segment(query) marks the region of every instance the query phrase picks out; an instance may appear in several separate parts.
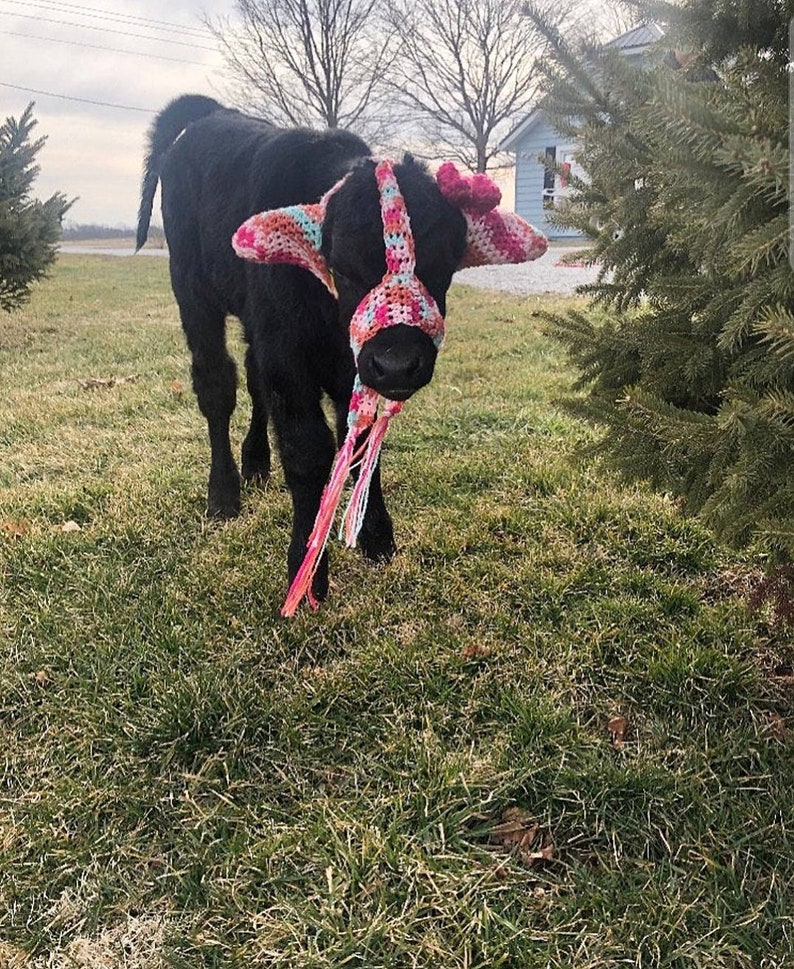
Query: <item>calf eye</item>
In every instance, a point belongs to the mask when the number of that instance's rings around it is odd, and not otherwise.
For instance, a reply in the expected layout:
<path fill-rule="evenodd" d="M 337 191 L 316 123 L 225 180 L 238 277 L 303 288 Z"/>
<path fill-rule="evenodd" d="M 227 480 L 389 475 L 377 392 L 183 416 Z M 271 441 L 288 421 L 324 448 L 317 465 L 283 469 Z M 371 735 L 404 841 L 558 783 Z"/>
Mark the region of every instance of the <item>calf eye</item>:
<path fill-rule="evenodd" d="M 426 272 L 419 276 L 426 287 L 438 302 L 438 297 L 443 297 L 451 284 L 451 276 L 445 273 L 428 273 Z"/>
<path fill-rule="evenodd" d="M 333 272 L 337 282 L 348 288 L 352 288 L 362 292 L 366 292 L 375 287 L 380 281 L 382 277 L 382 272 L 378 273 L 365 273 L 346 268 L 345 270 L 334 269 Z"/>

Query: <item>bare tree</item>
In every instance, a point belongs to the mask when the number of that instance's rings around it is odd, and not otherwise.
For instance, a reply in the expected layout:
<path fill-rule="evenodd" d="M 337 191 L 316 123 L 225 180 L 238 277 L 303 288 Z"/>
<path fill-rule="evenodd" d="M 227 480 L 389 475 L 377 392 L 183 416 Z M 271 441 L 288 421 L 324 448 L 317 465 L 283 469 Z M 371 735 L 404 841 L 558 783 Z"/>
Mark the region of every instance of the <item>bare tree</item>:
<path fill-rule="evenodd" d="M 595 0 L 593 8 L 598 24 L 598 35 L 602 41 L 609 41 L 627 32 L 641 21 L 643 15 L 630 3 L 625 3 L 620 0 L 610 0 L 606 2 L 602 0 Z"/>
<path fill-rule="evenodd" d="M 557 27 L 568 41 L 585 40 L 599 42 L 607 42 L 625 33 L 642 20 L 642 15 L 635 0 L 581 0 L 567 10 L 564 15 L 551 16 L 548 8 L 530 0 L 526 5 L 540 11 L 545 21 Z"/>
<path fill-rule="evenodd" d="M 522 0 L 396 0 L 392 7 L 392 24 L 397 40 L 397 58 L 389 80 L 396 94 L 413 110 L 424 135 L 437 154 L 445 152 L 469 168 L 482 172 L 495 160 L 499 142 L 512 125 L 531 109 L 536 95 L 536 59 L 542 44 L 532 22 L 522 16 Z"/>
<path fill-rule="evenodd" d="M 368 128 L 370 104 L 383 74 L 388 48 L 388 34 L 382 23 L 377 25 L 379 6 L 376 0 L 236 0 L 237 22 L 230 19 L 205 21 L 219 44 L 228 66 L 236 80 L 235 99 L 242 106 L 256 109 L 279 124 L 351 128 L 363 131 Z"/>

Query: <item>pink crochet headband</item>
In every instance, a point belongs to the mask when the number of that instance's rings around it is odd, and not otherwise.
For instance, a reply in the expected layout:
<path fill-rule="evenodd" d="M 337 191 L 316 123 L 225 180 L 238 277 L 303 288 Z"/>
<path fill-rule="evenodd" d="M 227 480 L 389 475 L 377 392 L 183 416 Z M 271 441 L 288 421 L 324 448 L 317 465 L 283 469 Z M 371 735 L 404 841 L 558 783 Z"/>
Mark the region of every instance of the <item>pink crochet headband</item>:
<path fill-rule="evenodd" d="M 360 459 L 359 475 L 342 519 L 341 534 L 348 546 L 354 546 L 363 523 L 371 480 L 391 418 L 402 409 L 403 403 L 382 398 L 376 391 L 362 384 L 357 374 L 349 406 L 347 434 L 335 460 L 307 546 L 306 556 L 292 583 L 281 611 L 283 616 L 292 616 L 305 597 L 314 609 L 317 605 L 311 591 L 313 578 L 326 545 L 347 478 L 354 463 Z M 380 283 L 361 300 L 350 321 L 350 342 L 356 360 L 365 342 L 382 328 L 400 324 L 420 327 L 439 347 L 444 337 L 444 319 L 436 303 L 415 272 L 415 250 L 409 215 L 390 160 L 381 160 L 375 168 L 383 227 L 386 272 Z M 543 255 L 547 246 L 546 238 L 517 215 L 495 211 L 502 193 L 486 175 L 463 178 L 452 163 L 445 163 L 436 174 L 441 194 L 461 209 L 467 221 L 467 248 L 459 268 L 476 265 L 529 261 Z M 253 215 L 237 231 L 232 240 L 235 251 L 244 258 L 266 263 L 289 263 L 309 270 L 336 296 L 333 276 L 321 252 L 323 220 L 329 198 L 345 183 L 343 178 L 316 204 L 292 206 Z M 366 440 L 358 447 L 359 438 L 369 429 Z"/>

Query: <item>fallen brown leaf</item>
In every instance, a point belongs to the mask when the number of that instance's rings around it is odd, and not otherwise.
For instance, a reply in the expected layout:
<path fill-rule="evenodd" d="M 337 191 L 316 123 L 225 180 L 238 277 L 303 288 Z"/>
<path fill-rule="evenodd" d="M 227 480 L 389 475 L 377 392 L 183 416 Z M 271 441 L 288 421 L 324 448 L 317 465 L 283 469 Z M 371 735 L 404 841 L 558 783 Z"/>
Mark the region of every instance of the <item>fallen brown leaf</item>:
<path fill-rule="evenodd" d="M 45 687 L 51 683 L 52 681 L 47 671 L 42 669 L 33 674 L 33 678 L 38 686 Z"/>
<path fill-rule="evenodd" d="M 0 522 L 0 531 L 12 538 L 18 538 L 27 534 L 30 529 L 30 523 L 23 518 L 18 520 L 4 520 Z"/>
<path fill-rule="evenodd" d="M 78 385 L 83 389 L 91 389 L 108 387 L 112 387 L 137 381 L 141 375 L 133 374 L 128 376 L 103 378 L 99 377 L 91 377 L 77 380 Z"/>
<path fill-rule="evenodd" d="M 461 655 L 463 659 L 472 659 L 487 658 L 491 653 L 490 647 L 475 643 L 470 643 L 462 648 Z"/>
<path fill-rule="evenodd" d="M 182 397 L 184 393 L 184 386 L 182 382 L 176 379 L 171 382 L 170 388 L 170 392 L 173 397 L 178 398 Z"/>
<path fill-rule="evenodd" d="M 496 862 L 490 869 L 491 876 L 498 881 L 505 881 L 508 876 L 507 870 L 502 862 Z"/>
<path fill-rule="evenodd" d="M 784 741 L 788 734 L 788 730 L 785 719 L 779 713 L 773 712 L 766 715 L 766 728 L 768 733 L 771 738 L 777 741 Z"/>
<path fill-rule="evenodd" d="M 611 717 L 607 723 L 606 729 L 609 735 L 611 744 L 614 749 L 619 750 L 623 749 L 628 726 L 626 718 L 620 715 Z"/>
<path fill-rule="evenodd" d="M 553 844 L 550 843 L 543 846 L 537 851 L 532 852 L 529 857 L 531 861 L 535 861 L 550 862 L 554 860 L 554 853 Z"/>
<path fill-rule="evenodd" d="M 68 533 L 76 532 L 81 530 L 80 524 L 73 520 L 69 520 L 58 525 L 54 526 L 54 530 L 59 532 Z"/>
<path fill-rule="evenodd" d="M 513 854 L 522 865 L 529 866 L 538 863 L 546 863 L 552 861 L 554 857 L 553 843 L 550 831 L 542 827 L 529 811 L 516 807 L 510 807 L 503 812 L 501 822 L 491 827 L 489 834 L 490 846 L 495 849 L 503 848 Z"/>
<path fill-rule="evenodd" d="M 538 825 L 533 816 L 528 812 L 516 807 L 506 809 L 503 813 L 501 822 L 491 828 L 490 835 L 492 842 L 507 845 L 519 843 L 525 838 L 526 834 L 531 832 L 533 837 L 537 833 Z"/>

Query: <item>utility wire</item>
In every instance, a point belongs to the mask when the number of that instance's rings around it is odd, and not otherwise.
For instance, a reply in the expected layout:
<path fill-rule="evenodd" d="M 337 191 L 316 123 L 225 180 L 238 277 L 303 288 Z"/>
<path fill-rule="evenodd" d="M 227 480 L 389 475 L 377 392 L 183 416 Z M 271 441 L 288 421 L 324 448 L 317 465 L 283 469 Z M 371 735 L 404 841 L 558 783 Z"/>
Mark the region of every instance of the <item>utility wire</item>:
<path fill-rule="evenodd" d="M 182 64 L 204 67 L 209 65 L 199 62 L 194 62 L 178 58 L 174 58 L 163 55 L 150 54 L 145 52 L 122 49 L 57 38 L 8 31 L 0 29 L 0 34 L 63 44 L 132 55 L 169 61 Z"/>
<path fill-rule="evenodd" d="M 117 12 L 109 11 L 66 2 L 51 2 L 51 0 L 4 0 L 4 2 L 26 7 L 43 7 L 48 10 L 55 8 L 55 12 L 71 15 L 69 11 L 74 11 L 76 15 L 89 16 L 95 19 L 107 19 L 120 22 L 124 25 L 137 25 L 146 26 L 151 25 L 151 29 L 183 32 L 205 39 L 207 35 L 206 29 L 195 28 L 187 24 L 179 24 Z"/>
<path fill-rule="evenodd" d="M 51 92 L 34 89 L 0 81 L 0 86 L 49 97 L 107 107 L 124 110 L 140 112 L 154 115 L 157 113 L 155 110 L 116 104 L 72 96 L 68 96 Z"/>
<path fill-rule="evenodd" d="M 24 17 L 28 19 L 86 29 L 96 30 L 121 34 L 125 36 L 139 38 L 160 43 L 168 43 L 206 51 L 215 52 L 214 48 L 171 39 L 160 38 L 118 30 L 114 28 L 75 23 L 56 19 L 26 14 L 11 14 L 7 11 L 0 11 L 0 14 L 4 13 L 10 16 Z"/>
<path fill-rule="evenodd" d="M 30 40 L 43 40 L 55 44 L 70 44 L 74 47 L 89 47 L 93 50 L 108 50 L 116 54 L 131 54 L 135 57 L 153 57 L 160 61 L 172 61 L 176 64 L 190 64 L 196 67 L 205 67 L 209 66 L 199 61 L 187 61 L 179 57 L 168 57 L 164 54 L 149 54 L 141 50 L 126 50 L 120 47 L 106 47 L 101 44 L 86 44 L 78 40 L 63 40 L 59 37 L 42 37 L 38 34 L 20 34 L 13 30 L 0 30 L 0 34 L 6 34 L 10 37 L 26 37 Z"/>

